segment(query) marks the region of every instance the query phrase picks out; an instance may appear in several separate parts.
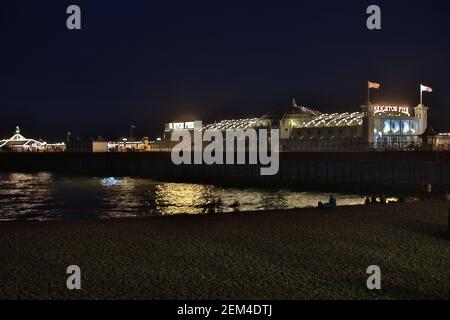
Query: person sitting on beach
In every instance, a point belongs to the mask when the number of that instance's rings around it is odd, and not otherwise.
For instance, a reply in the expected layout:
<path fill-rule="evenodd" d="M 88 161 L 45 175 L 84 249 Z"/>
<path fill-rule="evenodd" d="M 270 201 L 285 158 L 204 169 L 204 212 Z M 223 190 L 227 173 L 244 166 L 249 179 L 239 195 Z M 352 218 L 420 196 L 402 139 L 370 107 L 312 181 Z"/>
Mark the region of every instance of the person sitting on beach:
<path fill-rule="evenodd" d="M 322 209 L 329 208 L 333 209 L 337 207 L 337 201 L 336 199 L 332 194 L 329 199 L 329 202 L 324 204 L 325 203 L 319 202 L 318 207 Z"/>
<path fill-rule="evenodd" d="M 330 197 L 329 204 L 331 208 L 336 208 L 337 206 L 337 202 L 336 198 L 332 195 Z"/>
<path fill-rule="evenodd" d="M 373 204 L 377 204 L 378 203 L 377 199 L 375 195 L 374 194 L 371 198 L 371 203 Z"/>
<path fill-rule="evenodd" d="M 239 211 L 240 204 L 239 201 L 235 200 L 232 204 L 229 205 L 229 208 L 232 208 L 235 212 Z"/>

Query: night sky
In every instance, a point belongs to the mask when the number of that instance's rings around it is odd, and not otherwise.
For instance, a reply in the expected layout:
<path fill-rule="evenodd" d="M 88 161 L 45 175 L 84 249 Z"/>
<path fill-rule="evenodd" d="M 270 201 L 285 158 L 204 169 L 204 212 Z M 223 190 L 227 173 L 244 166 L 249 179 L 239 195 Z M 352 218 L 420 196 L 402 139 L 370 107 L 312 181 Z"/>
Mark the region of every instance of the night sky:
<path fill-rule="evenodd" d="M 357 111 L 366 98 L 367 80 L 381 82 L 382 90 L 373 92 L 373 102 L 418 104 L 419 83 L 433 87 L 434 93 L 425 95 L 425 104 L 429 105 L 432 126 L 441 131 L 450 131 L 450 1 L 291 1 L 149 1 L 126 0 L 18 1 L 0 2 L 0 137 L 9 137 L 17 124 L 25 136 L 53 141 L 65 139 L 65 133 L 71 130 L 72 136 L 116 138 L 128 135 L 130 122 L 136 125 L 136 135 L 154 137 L 163 132 L 164 123 L 173 120 L 200 120 L 207 121 L 260 115 L 289 104 L 293 96 L 301 104 L 326 112 Z M 80 5 L 82 12 L 82 31 L 69 31 L 66 27 L 66 7 L 71 4 Z M 366 7 L 377 3 L 382 9 L 382 31 L 371 31 L 366 28 Z"/>

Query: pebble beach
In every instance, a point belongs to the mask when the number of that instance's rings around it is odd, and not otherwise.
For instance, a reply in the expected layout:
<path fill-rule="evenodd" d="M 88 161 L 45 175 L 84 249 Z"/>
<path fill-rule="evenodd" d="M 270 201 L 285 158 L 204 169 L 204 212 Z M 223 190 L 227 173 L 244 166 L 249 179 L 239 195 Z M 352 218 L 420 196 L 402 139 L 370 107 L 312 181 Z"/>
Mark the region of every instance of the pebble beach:
<path fill-rule="evenodd" d="M 314 208 L 205 215 L 187 215 L 163 217 L 34 222 L 9 222 L 0 224 L 0 299 L 272 299 L 450 299 L 450 240 L 447 235 L 448 201 L 429 200 L 425 201 L 381 205 L 343 206 L 333 210 L 321 210 Z M 367 269 L 371 265 L 379 265 L 382 275 L 382 290 L 367 290 Z M 68 290 L 66 268 L 70 265 L 78 265 L 81 270 L 82 290 Z"/>

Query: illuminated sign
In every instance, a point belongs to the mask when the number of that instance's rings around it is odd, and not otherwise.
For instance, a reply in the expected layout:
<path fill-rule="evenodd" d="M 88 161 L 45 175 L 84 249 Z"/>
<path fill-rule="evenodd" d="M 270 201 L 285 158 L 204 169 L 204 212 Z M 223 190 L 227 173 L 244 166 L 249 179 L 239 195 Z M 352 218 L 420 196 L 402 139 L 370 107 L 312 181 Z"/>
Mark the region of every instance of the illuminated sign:
<path fill-rule="evenodd" d="M 178 122 L 170 123 L 166 124 L 166 131 L 172 131 L 191 130 L 198 130 L 202 129 L 202 122 L 200 121 L 190 121 L 188 122 Z"/>
<path fill-rule="evenodd" d="M 172 130 L 178 131 L 179 130 L 183 130 L 185 128 L 184 123 L 172 123 Z"/>
<path fill-rule="evenodd" d="M 405 114 L 405 115 L 410 116 L 410 110 L 409 106 L 405 105 L 374 105 L 374 112 L 376 113 L 380 113 L 393 112 Z"/>

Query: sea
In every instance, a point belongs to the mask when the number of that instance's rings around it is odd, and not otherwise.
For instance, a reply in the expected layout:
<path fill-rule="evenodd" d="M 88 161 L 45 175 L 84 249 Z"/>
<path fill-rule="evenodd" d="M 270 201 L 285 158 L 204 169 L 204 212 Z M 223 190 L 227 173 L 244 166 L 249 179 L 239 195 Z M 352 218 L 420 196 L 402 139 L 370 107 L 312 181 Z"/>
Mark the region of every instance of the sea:
<path fill-rule="evenodd" d="M 45 172 L 40 173 L 0 173 L 0 222 L 12 221 L 94 219 L 100 219 L 132 217 L 148 217 L 187 214 L 193 215 L 215 213 L 224 214 L 239 211 L 261 211 L 275 209 L 285 209 L 315 207 L 319 201 L 328 202 L 330 193 L 304 192 L 287 188 L 246 188 L 226 187 L 208 184 L 164 182 L 134 177 L 106 177 L 68 176 Z M 365 197 L 361 195 L 335 193 L 339 205 L 358 205 L 364 203 Z"/>

